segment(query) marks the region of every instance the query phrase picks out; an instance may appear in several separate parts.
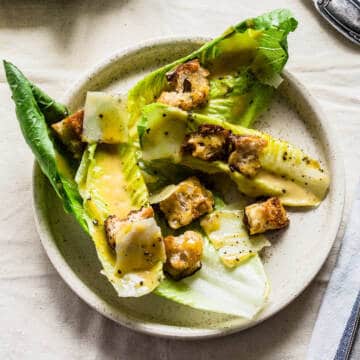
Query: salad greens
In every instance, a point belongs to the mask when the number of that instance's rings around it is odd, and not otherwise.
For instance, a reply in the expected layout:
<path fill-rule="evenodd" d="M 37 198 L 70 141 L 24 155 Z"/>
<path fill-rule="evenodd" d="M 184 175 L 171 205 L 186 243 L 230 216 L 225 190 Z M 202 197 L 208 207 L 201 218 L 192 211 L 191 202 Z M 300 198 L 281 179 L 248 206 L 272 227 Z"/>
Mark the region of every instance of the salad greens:
<path fill-rule="evenodd" d="M 81 226 L 92 238 L 105 275 L 114 287 L 119 297 L 141 296 L 153 291 L 160 296 L 199 309 L 252 318 L 264 307 L 269 291 L 269 285 L 258 251 L 269 244 L 264 236 L 251 237 L 244 231 L 243 212 L 236 208 L 227 207 L 219 197 L 215 195 L 215 211 L 185 228 L 195 230 L 203 235 L 204 247 L 201 270 L 177 282 L 163 273 L 164 257 L 161 252 L 153 253 L 155 264 L 145 269 L 132 268 L 123 275 L 120 270 L 119 259 L 125 256 L 127 243 L 141 249 L 148 237 L 159 240 L 161 235 L 178 234 L 169 228 L 164 219 L 157 216 L 137 221 L 124 221 L 132 211 L 147 209 L 175 184 L 199 172 L 213 174 L 221 172 L 228 174 L 243 193 L 253 196 L 264 195 L 278 195 L 287 205 L 315 205 L 324 197 L 328 183 L 327 174 L 319 175 L 319 164 L 313 160 L 303 161 L 304 153 L 287 143 L 250 129 L 257 115 L 267 107 L 274 91 L 281 81 L 281 72 L 288 58 L 287 35 L 296 29 L 297 22 L 288 10 L 276 10 L 259 17 L 248 19 L 228 29 L 219 37 L 205 44 L 196 51 L 153 72 L 138 82 L 129 92 L 127 98 L 119 105 L 120 98 L 102 93 L 89 93 L 82 126 L 82 141 L 88 142 L 80 163 L 76 162 L 54 135 L 50 126 L 69 116 L 66 106 L 55 101 L 33 84 L 11 63 L 4 61 L 4 67 L 16 107 L 16 113 L 24 137 L 34 154 L 39 165 L 63 203 L 66 211 L 73 214 Z M 252 180 L 232 170 L 222 161 L 207 162 L 183 155 L 181 148 L 185 135 L 204 123 L 218 125 L 240 135 L 254 134 L 267 139 L 269 145 L 260 159 L 264 172 Z M 161 93 L 168 90 L 167 73 L 179 65 L 197 58 L 209 72 L 209 97 L 205 106 L 188 113 L 180 109 L 154 103 Z M 121 237 L 114 248 L 110 247 L 104 225 L 111 215 L 123 221 Z M 285 150 L 292 155 L 292 161 L 285 165 L 278 159 Z M 310 190 L 304 190 L 304 174 Z M 109 121 L 105 128 L 103 119 L 107 116 Z M 293 181 L 281 179 L 291 175 Z M 144 232 L 148 236 L 138 240 Z"/>
<path fill-rule="evenodd" d="M 153 72 L 140 81 L 130 90 L 128 98 L 128 108 L 130 115 L 130 129 L 136 134 L 135 127 L 142 110 L 143 106 L 153 102 L 167 87 L 166 74 L 177 66 L 198 57 L 202 66 L 206 67 L 210 72 L 210 81 L 211 91 L 208 105 L 201 112 L 212 116 L 217 115 L 231 122 L 250 127 L 257 115 L 266 108 L 269 103 L 274 88 L 278 86 L 281 81 L 280 74 L 288 58 L 287 43 L 287 34 L 296 29 L 297 22 L 289 10 L 280 9 L 258 17 L 246 20 L 230 28 L 221 36 L 205 44 L 200 48 L 189 55 L 184 57 Z"/>
<path fill-rule="evenodd" d="M 255 130 L 231 124 L 218 118 L 194 113 L 190 115 L 185 111 L 158 103 L 154 103 L 144 107 L 142 117 L 138 127 L 140 142 L 144 158 L 149 161 L 166 160 L 184 165 L 210 174 L 225 173 L 235 182 L 241 192 L 251 197 L 266 196 L 278 196 L 286 206 L 315 206 L 325 197 L 329 184 L 328 174 L 321 168 L 319 163 L 294 146 L 284 141 L 273 138 L 269 135 Z M 250 178 L 237 171 L 233 171 L 227 162 L 218 160 L 210 162 L 183 154 L 181 149 L 186 134 L 197 130 L 201 124 L 211 124 L 230 130 L 237 135 L 253 135 L 265 139 L 267 144 L 259 158 L 262 169 L 255 177 Z M 171 152 L 167 152 L 169 139 L 171 139 Z M 169 124 L 176 131 L 171 131 Z"/>
<path fill-rule="evenodd" d="M 98 256 L 103 268 L 103 273 L 109 280 L 116 290 L 119 296 L 126 297 L 135 297 L 142 296 L 154 290 L 159 284 L 163 277 L 162 261 L 158 261 L 154 266 L 142 271 L 129 271 L 123 275 L 118 273 L 118 255 L 124 252 L 124 248 L 116 248 L 115 252 L 110 248 L 105 235 L 104 226 L 106 218 L 110 215 L 116 215 L 121 219 L 127 216 L 129 212 L 148 205 L 148 192 L 140 172 L 136 164 L 135 151 L 134 147 L 129 144 L 110 145 L 106 144 L 90 144 L 84 153 L 76 178 L 84 204 L 84 208 L 88 218 L 89 233 L 94 242 Z M 126 244 L 126 236 L 136 237 L 138 230 L 134 222 L 134 227 L 128 228 L 124 225 L 128 232 L 123 236 L 121 243 Z M 152 236 L 157 233 L 157 227 L 152 223 L 145 225 L 148 232 Z M 141 281 L 142 286 L 138 286 Z"/>
<path fill-rule="evenodd" d="M 56 102 L 46 95 L 38 88 L 31 84 L 21 72 L 11 63 L 4 61 L 4 66 L 6 75 L 16 107 L 16 113 L 24 138 L 34 154 L 39 165 L 42 171 L 48 178 L 58 196 L 63 200 L 64 207 L 66 211 L 74 215 L 83 229 L 88 232 L 86 217 L 82 204 L 82 200 L 79 194 L 76 183 L 74 181 L 74 171 L 70 163 L 63 155 L 57 147 L 47 124 L 60 119 L 67 113 L 66 107 Z M 50 115 L 49 121 L 45 119 L 45 114 Z M 45 111 L 44 115 L 41 109 Z M 36 101 L 40 100 L 40 104 Z"/>
<path fill-rule="evenodd" d="M 233 269 L 229 269 L 224 266 L 217 255 L 216 251 L 205 237 L 204 251 L 201 270 L 191 276 L 178 281 L 173 280 L 167 277 L 155 290 L 155 293 L 168 299 L 197 309 L 222 313 L 243 317 L 250 320 L 263 308 L 269 293 L 269 285 L 259 254 L 247 259 L 239 266 Z"/>
<path fill-rule="evenodd" d="M 30 86 L 32 90 L 33 95 L 38 105 L 40 110 L 44 116 L 46 123 L 50 125 L 68 116 L 68 110 L 65 105 L 57 102 L 46 94 L 40 88 L 35 85 L 30 83 Z M 11 67 L 10 63 L 8 66 Z"/>

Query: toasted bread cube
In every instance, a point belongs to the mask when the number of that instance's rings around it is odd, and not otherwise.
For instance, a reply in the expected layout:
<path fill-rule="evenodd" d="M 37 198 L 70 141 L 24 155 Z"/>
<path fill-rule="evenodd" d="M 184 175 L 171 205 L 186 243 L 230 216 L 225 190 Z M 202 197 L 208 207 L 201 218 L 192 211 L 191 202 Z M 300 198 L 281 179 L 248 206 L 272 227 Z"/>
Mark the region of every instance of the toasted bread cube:
<path fill-rule="evenodd" d="M 199 126 L 197 131 L 189 134 L 186 138 L 183 145 L 183 150 L 185 153 L 189 152 L 194 157 L 199 158 L 203 160 L 208 161 L 220 160 L 226 158 L 226 154 L 228 150 L 228 139 L 231 132 L 217 125 L 206 124 Z"/>
<path fill-rule="evenodd" d="M 257 234 L 265 232 L 269 230 L 274 230 L 283 228 L 287 226 L 289 222 L 286 211 L 280 201 L 277 197 L 271 197 L 267 201 L 250 205 L 245 208 L 245 215 L 244 220 L 251 235 Z"/>
<path fill-rule="evenodd" d="M 80 158 L 83 150 L 83 144 L 81 140 L 82 128 L 83 127 L 84 111 L 80 110 L 62 120 L 58 122 L 51 125 L 52 128 L 55 132 L 58 137 L 67 148 L 76 158 Z"/>
<path fill-rule="evenodd" d="M 176 229 L 189 224 L 194 220 L 204 214 L 212 211 L 214 202 L 212 193 L 205 188 L 196 177 L 191 177 L 186 180 L 178 184 L 175 190 L 165 199 L 159 203 L 161 211 L 163 212 L 171 228 Z"/>
<path fill-rule="evenodd" d="M 185 233 L 179 236 L 168 236 L 164 239 L 166 255 L 165 271 L 173 278 L 177 280 L 191 275 L 201 268 L 201 259 L 203 251 L 203 241 L 202 237 L 199 233 L 192 231 L 186 231 Z"/>
<path fill-rule="evenodd" d="M 230 155 L 228 161 L 231 169 L 236 170 L 245 175 L 250 177 L 254 177 L 257 173 L 261 166 L 259 159 L 259 154 L 264 148 L 267 144 L 266 140 L 258 136 L 249 135 L 247 136 L 241 136 L 232 134 L 230 138 L 231 145 L 234 150 Z"/>
<path fill-rule="evenodd" d="M 167 79 L 172 91 L 163 91 L 156 101 L 167 105 L 178 107 L 184 110 L 190 110 L 206 103 L 210 89 L 209 82 L 207 78 L 209 75 L 209 71 L 201 67 L 198 59 L 194 59 L 183 64 L 181 64 L 174 70 L 167 74 Z"/>

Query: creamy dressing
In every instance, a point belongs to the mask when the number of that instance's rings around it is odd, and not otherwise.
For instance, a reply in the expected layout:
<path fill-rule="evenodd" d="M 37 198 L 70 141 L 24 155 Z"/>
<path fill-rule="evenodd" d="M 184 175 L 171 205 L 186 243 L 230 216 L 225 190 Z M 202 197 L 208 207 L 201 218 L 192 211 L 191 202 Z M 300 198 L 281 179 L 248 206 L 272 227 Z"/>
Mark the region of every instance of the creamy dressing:
<path fill-rule="evenodd" d="M 93 206 L 98 207 L 96 200 L 98 199 L 105 204 L 107 215 L 117 215 L 120 219 L 126 217 L 130 211 L 134 209 L 132 204 L 130 195 L 127 189 L 127 185 L 123 175 L 122 162 L 119 153 L 119 145 L 109 145 L 101 144 L 96 148 L 94 163 L 89 171 L 87 181 L 87 188 L 90 194 L 90 199 L 86 200 Z M 96 219 L 101 221 L 106 219 Z M 92 195 L 95 195 L 93 200 Z"/>
<path fill-rule="evenodd" d="M 206 216 L 200 223 L 203 229 L 207 235 L 214 248 L 218 251 L 218 255 L 225 266 L 231 268 L 237 266 L 242 263 L 250 257 L 255 256 L 257 252 L 266 246 L 270 246 L 270 244 L 266 238 L 262 236 L 255 236 L 249 237 L 248 233 L 243 222 L 243 211 L 237 210 L 217 210 Z"/>
<path fill-rule="evenodd" d="M 120 154 L 120 145 L 113 145 L 99 144 L 96 149 L 95 155 L 88 171 L 85 187 L 88 197 L 85 201 L 85 207 L 92 220 L 91 233 L 100 259 L 104 267 L 103 271 L 122 296 L 138 296 L 143 295 L 154 289 L 162 279 L 162 263 L 165 259 L 165 253 L 159 227 L 153 229 L 150 243 L 145 244 L 147 238 L 142 242 L 137 242 L 137 236 L 127 237 L 127 241 L 121 243 L 123 239 L 119 239 L 115 252 L 108 244 L 104 228 L 104 222 L 108 215 L 115 215 L 120 219 L 125 219 L 131 210 L 138 210 L 132 203 L 130 194 L 123 171 L 123 163 Z M 124 231 L 132 229 L 124 227 Z M 142 256 L 145 252 L 150 256 Z M 145 261 L 150 257 L 152 261 Z M 146 233 L 146 227 L 142 230 Z"/>
<path fill-rule="evenodd" d="M 268 184 L 281 191 L 281 194 L 278 196 L 281 200 L 284 205 L 295 206 L 303 206 L 316 205 L 321 201 L 313 193 L 296 183 L 288 179 L 284 178 L 278 176 L 265 171 L 261 171 L 256 177 L 257 181 L 258 180 Z"/>
<path fill-rule="evenodd" d="M 130 196 L 126 189 L 126 185 L 122 169 L 122 163 L 119 154 L 119 145 L 111 145 L 99 144 L 94 155 L 94 160 L 89 169 L 85 186 L 88 197 L 85 201 L 85 208 L 92 220 L 92 237 L 98 251 L 105 260 L 115 266 L 116 258 L 115 254 L 109 246 L 106 239 L 103 223 L 108 215 L 117 215 L 120 219 L 126 217 L 129 212 L 133 209 Z"/>

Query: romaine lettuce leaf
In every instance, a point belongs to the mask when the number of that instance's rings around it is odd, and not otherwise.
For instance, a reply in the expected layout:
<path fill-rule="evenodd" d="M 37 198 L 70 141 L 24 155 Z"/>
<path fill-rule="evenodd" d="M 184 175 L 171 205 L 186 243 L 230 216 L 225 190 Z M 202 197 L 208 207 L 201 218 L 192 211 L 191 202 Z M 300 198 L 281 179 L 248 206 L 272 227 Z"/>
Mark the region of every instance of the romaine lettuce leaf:
<path fill-rule="evenodd" d="M 268 104 L 272 94 L 272 87 L 276 87 L 281 80 L 280 74 L 288 58 L 287 45 L 287 34 L 296 29 L 297 23 L 289 10 L 279 9 L 252 19 L 248 19 L 230 28 L 221 36 L 207 43 L 189 55 L 184 57 L 153 72 L 141 80 L 130 90 L 128 100 L 128 109 L 131 115 L 130 124 L 131 133 L 136 136 L 135 128 L 143 107 L 153 102 L 167 87 L 166 73 L 180 64 L 195 58 L 199 59 L 202 65 L 210 70 L 210 83 L 215 82 L 224 75 L 233 77 L 239 82 L 248 82 L 248 87 L 243 90 L 240 98 L 228 94 L 216 98 L 210 97 L 210 103 L 205 113 L 222 115 L 226 120 L 246 126 L 250 126 L 255 118 Z"/>
<path fill-rule="evenodd" d="M 232 123 L 240 124 L 246 127 L 250 127 L 257 115 L 261 113 L 269 104 L 273 94 L 274 88 L 268 85 L 258 82 L 248 70 L 240 74 L 236 74 L 223 76 L 210 80 L 210 93 L 209 100 L 206 106 L 197 112 L 206 115 L 218 117 Z"/>
<path fill-rule="evenodd" d="M 52 124 L 63 119 L 68 116 L 69 112 L 65 105 L 59 103 L 50 97 L 34 84 L 30 84 L 34 97 L 39 107 L 45 118 L 46 124 Z"/>
<path fill-rule="evenodd" d="M 246 260 L 236 268 L 230 269 L 225 267 L 220 260 L 214 248 L 205 237 L 204 251 L 202 259 L 202 268 L 192 276 L 183 279 L 179 281 L 175 281 L 167 277 L 154 292 L 159 295 L 168 299 L 197 309 L 233 315 L 251 319 L 265 306 L 267 297 L 269 292 L 269 284 L 261 261 L 258 255 L 253 256 Z"/>
<path fill-rule="evenodd" d="M 276 139 L 264 133 L 229 123 L 219 118 L 193 113 L 189 115 L 180 109 L 168 107 L 162 104 L 156 103 L 145 106 L 142 121 L 143 126 L 147 127 L 147 131 L 141 135 L 142 152 L 148 159 L 153 161 L 166 159 L 209 174 L 226 173 L 237 185 L 241 192 L 251 197 L 266 196 L 278 196 L 286 206 L 315 206 L 325 197 L 329 184 L 329 174 L 321 167 L 319 162 L 309 157 L 301 150 L 283 140 Z M 179 144 L 177 149 L 173 149 L 173 153 L 180 154 L 174 159 L 173 155 L 163 151 L 163 142 L 167 142 L 167 137 L 161 131 L 168 113 L 172 115 L 172 121 L 176 121 L 177 117 L 182 127 L 186 120 L 186 132 L 196 131 L 199 125 L 206 124 L 217 125 L 230 130 L 235 134 L 242 135 L 253 135 L 261 137 L 267 141 L 267 145 L 260 155 L 259 158 L 262 169 L 255 177 L 250 178 L 237 171 L 232 171 L 229 165 L 223 161 L 206 161 L 181 153 L 181 145 L 183 140 L 177 139 L 176 144 Z M 147 153 L 147 144 L 151 144 L 151 152 Z"/>
<path fill-rule="evenodd" d="M 122 246 L 131 246 L 135 249 L 137 241 L 141 241 L 141 236 L 137 239 L 137 232 L 148 230 L 149 234 L 160 236 L 159 229 L 154 221 L 149 224 L 140 224 L 134 223 L 132 228 L 127 227 L 122 237 L 127 239 L 128 244 L 124 241 L 116 245 L 116 252 L 110 247 L 107 241 L 104 226 L 104 222 L 109 215 L 115 215 L 120 219 L 125 218 L 129 212 L 148 205 L 148 193 L 140 171 L 136 163 L 135 148 L 128 144 L 94 144 L 88 146 L 83 156 L 76 178 L 83 201 L 83 206 L 89 219 L 88 223 L 90 235 L 93 239 L 97 254 L 103 268 L 102 272 L 113 286 L 120 297 L 135 297 L 142 296 L 154 290 L 163 278 L 162 261 L 157 261 L 151 268 L 128 271 L 124 274 L 119 271 L 119 257 L 123 252 Z"/>
<path fill-rule="evenodd" d="M 30 147 L 42 171 L 49 180 L 58 196 L 62 199 L 65 210 L 73 214 L 76 218 L 84 230 L 88 232 L 86 217 L 82 205 L 82 201 L 77 189 L 77 185 L 74 181 L 74 170 L 69 161 L 64 157 L 53 138 L 52 134 L 46 124 L 61 120 L 62 115 L 67 113 L 66 107 L 58 103 L 45 94 L 38 88 L 30 83 L 26 77 L 11 63 L 4 61 L 4 66 L 6 75 L 16 107 L 16 114 L 24 137 L 27 143 Z M 45 114 L 51 118 L 45 118 Z"/>

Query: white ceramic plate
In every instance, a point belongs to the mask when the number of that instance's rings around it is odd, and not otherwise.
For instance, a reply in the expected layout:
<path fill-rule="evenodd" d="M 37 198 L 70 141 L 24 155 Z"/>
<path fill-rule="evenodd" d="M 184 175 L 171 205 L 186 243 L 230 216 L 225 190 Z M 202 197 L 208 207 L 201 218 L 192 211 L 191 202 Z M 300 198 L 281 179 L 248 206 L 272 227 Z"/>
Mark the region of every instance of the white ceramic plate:
<path fill-rule="evenodd" d="M 315 276 L 327 257 L 337 233 L 342 215 L 344 200 L 344 177 L 343 166 L 335 140 L 327 122 L 315 101 L 298 81 L 289 72 L 284 72 L 284 80 L 270 108 L 259 120 L 256 126 L 276 136 L 284 138 L 301 147 L 308 153 L 316 158 L 320 158 L 324 166 L 330 170 L 332 180 L 330 190 L 324 202 L 316 209 L 304 211 L 290 211 L 291 224 L 288 230 L 278 233 L 272 241 L 273 245 L 264 255 L 265 268 L 271 283 L 271 294 L 266 308 L 252 322 L 245 322 L 240 318 L 195 310 L 161 298 L 155 295 L 150 295 L 135 299 L 118 298 L 112 287 L 100 273 L 100 266 L 91 240 L 85 235 L 72 217 L 65 214 L 59 201 L 37 165 L 34 169 L 33 183 L 35 216 L 42 243 L 51 261 L 61 276 L 80 297 L 99 312 L 119 323 L 133 329 L 155 335 L 182 338 L 199 338 L 219 336 L 241 330 L 259 323 L 279 311 L 301 293 Z M 197 39 L 173 38 L 149 42 L 123 51 L 109 58 L 90 72 L 75 85 L 63 100 L 73 111 L 83 105 L 86 92 L 90 90 L 101 90 L 125 92 L 143 75 L 162 65 L 191 52 L 202 44 L 206 39 Z"/>

